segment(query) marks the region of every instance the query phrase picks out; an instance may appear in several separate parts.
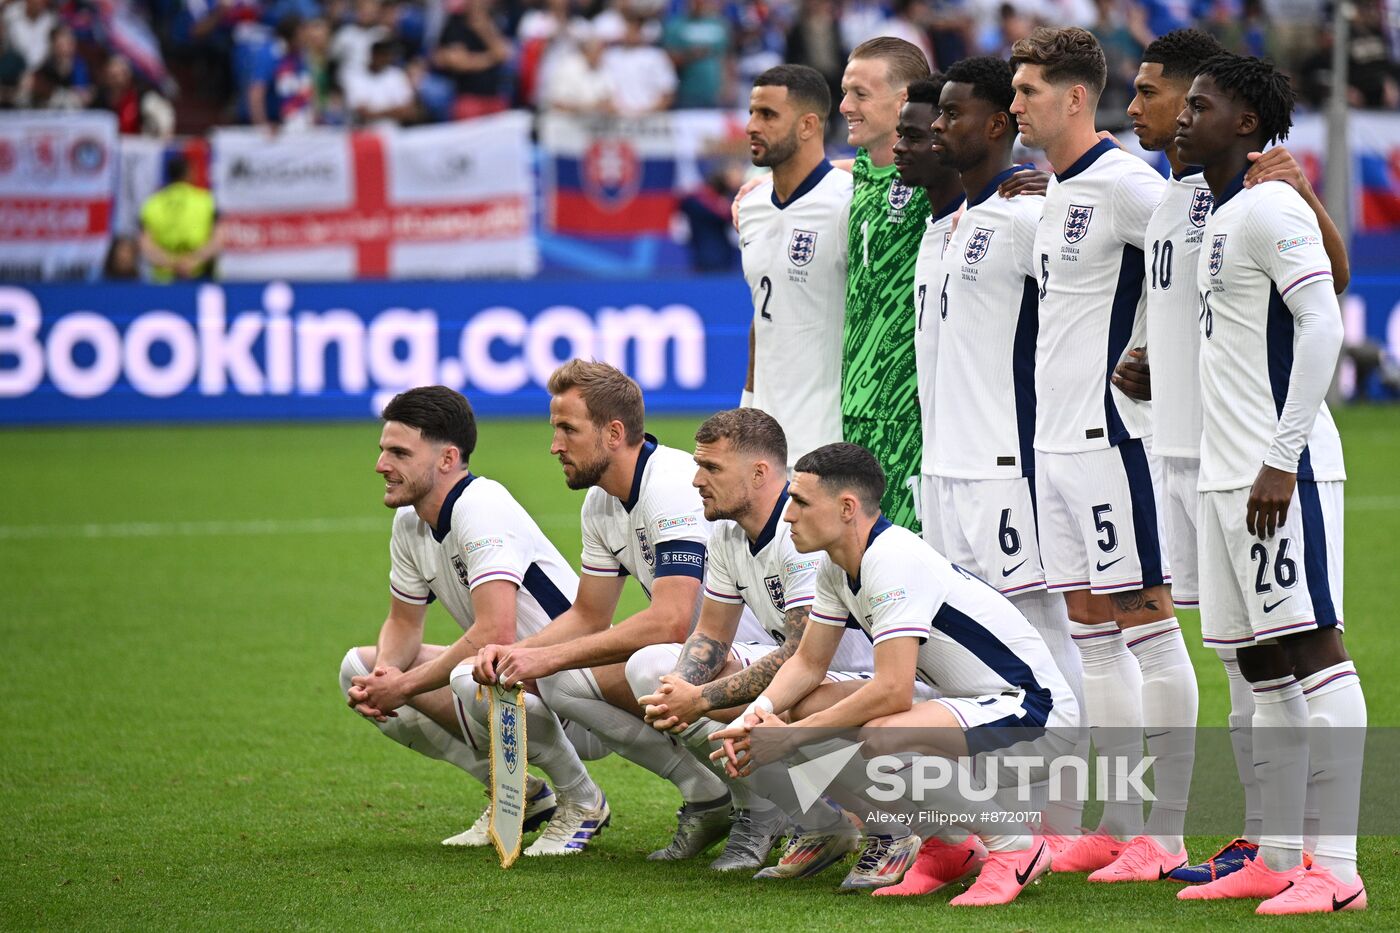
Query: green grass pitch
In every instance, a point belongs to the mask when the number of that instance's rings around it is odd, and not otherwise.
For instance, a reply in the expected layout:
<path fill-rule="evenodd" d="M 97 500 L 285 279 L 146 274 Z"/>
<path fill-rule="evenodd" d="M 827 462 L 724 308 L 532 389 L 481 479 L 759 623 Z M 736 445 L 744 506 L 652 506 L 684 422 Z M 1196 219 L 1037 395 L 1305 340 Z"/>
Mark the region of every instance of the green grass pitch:
<path fill-rule="evenodd" d="M 1269 923 L 1242 903 L 1179 905 L 1168 885 L 1088 886 L 1080 876 L 1049 876 L 1009 908 L 953 912 L 945 894 L 909 900 L 835 894 L 839 871 L 787 885 L 713 874 L 703 860 L 677 865 L 647 864 L 642 855 L 669 839 L 677 797 L 670 786 L 615 757 L 592 766 L 614 807 L 613 827 L 581 858 L 522 861 L 502 872 L 492 850 L 448 851 L 437 842 L 475 819 L 485 800 L 464 774 L 386 741 L 346 709 L 337 692 L 337 664 L 349 645 L 372 643 L 387 606 L 387 514 L 373 469 L 379 427 L 370 419 L 360 424 L 5 431 L 0 472 L 0 641 L 7 657 L 0 805 L 1 929 L 558 928 L 743 929 L 954 926 L 966 930 L 1150 929 L 1187 926 L 1400 928 L 1400 839 L 1366 837 L 1360 850 L 1372 907 L 1365 913 Z M 1368 688 L 1372 726 L 1400 726 L 1395 694 L 1384 689 L 1400 670 L 1400 644 L 1391 633 L 1400 521 L 1400 412 L 1358 408 L 1339 416 L 1348 458 L 1347 573 L 1348 641 Z M 543 420 L 483 423 L 475 470 L 503 481 L 572 560 L 578 555 L 577 494 L 565 490 Z M 1208 652 L 1195 650 L 1203 693 L 1201 724 L 1223 724 L 1227 703 L 1223 673 Z M 666 442 L 686 448 L 696 419 L 657 419 L 650 427 Z M 456 627 L 437 609 L 429 621 L 429 640 L 448 641 Z M 1220 839 L 1192 838 L 1191 854 L 1204 856 Z"/>

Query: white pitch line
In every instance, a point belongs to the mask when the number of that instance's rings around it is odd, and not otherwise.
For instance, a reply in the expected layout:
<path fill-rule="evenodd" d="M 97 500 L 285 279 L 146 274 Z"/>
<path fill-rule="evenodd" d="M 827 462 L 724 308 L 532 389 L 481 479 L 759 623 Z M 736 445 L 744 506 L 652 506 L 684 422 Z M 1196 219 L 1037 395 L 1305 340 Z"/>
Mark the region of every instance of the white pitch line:
<path fill-rule="evenodd" d="M 1400 496 L 1393 495 L 1391 496 L 1361 496 L 1351 497 L 1344 500 L 1346 510 L 1365 511 L 1389 511 L 1400 510 Z"/>
<path fill-rule="evenodd" d="M 224 521 L 90 523 L 67 525 L 20 525 L 0 526 L 0 540 L 23 540 L 73 538 L 89 539 L 155 537 L 199 537 L 316 534 L 375 531 L 387 534 L 391 523 L 389 517 L 366 516 L 345 518 L 275 519 Z"/>

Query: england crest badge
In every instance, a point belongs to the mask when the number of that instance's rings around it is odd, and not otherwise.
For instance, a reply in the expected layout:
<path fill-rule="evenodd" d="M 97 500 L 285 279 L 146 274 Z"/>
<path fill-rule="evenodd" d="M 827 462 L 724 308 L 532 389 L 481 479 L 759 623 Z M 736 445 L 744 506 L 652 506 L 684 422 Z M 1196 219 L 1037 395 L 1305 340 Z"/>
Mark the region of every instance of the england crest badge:
<path fill-rule="evenodd" d="M 644 559 L 648 565 L 654 567 L 655 563 L 655 556 L 652 548 L 646 533 L 643 529 L 635 529 L 635 533 L 639 543 L 640 550 Z"/>
<path fill-rule="evenodd" d="M 1218 274 L 1223 266 L 1223 258 L 1227 234 L 1214 235 L 1212 242 L 1208 265 L 1209 274 L 1214 275 Z"/>
<path fill-rule="evenodd" d="M 1083 239 L 1087 234 L 1094 210 L 1094 206 L 1087 206 L 1070 204 L 1064 223 L 1064 235 L 1067 243 L 1076 243 Z"/>
<path fill-rule="evenodd" d="M 891 208 L 896 211 L 902 211 L 908 204 L 913 196 L 913 189 L 896 178 L 891 185 L 888 196 L 888 201 Z"/>
<path fill-rule="evenodd" d="M 994 231 L 988 228 L 978 227 L 973 232 L 966 245 L 964 256 L 965 261 L 969 264 L 975 264 L 985 257 Z"/>
<path fill-rule="evenodd" d="M 1213 204 L 1213 196 L 1209 187 L 1195 187 L 1192 202 L 1189 212 L 1189 220 L 1192 225 L 1199 228 L 1204 227 L 1211 211 Z"/>
<path fill-rule="evenodd" d="M 468 569 L 461 556 L 454 554 L 450 560 L 461 584 L 470 590 L 470 581 Z"/>
<path fill-rule="evenodd" d="M 780 577 L 775 575 L 765 577 L 765 583 L 769 596 L 775 607 L 780 613 L 784 611 L 785 605 L 785 598 L 783 585 Z"/>
<path fill-rule="evenodd" d="M 815 246 L 818 234 L 816 232 L 798 229 L 794 229 L 788 246 L 789 258 L 793 265 L 800 267 L 809 264 L 815 256 Z"/>

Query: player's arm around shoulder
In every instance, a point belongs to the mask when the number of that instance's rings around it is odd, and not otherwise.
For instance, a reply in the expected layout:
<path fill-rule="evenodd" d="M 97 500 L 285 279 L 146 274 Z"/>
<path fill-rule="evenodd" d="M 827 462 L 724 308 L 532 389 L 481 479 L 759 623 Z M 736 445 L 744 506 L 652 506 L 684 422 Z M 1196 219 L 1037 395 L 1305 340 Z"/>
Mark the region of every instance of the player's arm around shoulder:
<path fill-rule="evenodd" d="M 1167 190 L 1167 181 L 1143 161 L 1128 156 L 1135 164 L 1121 174 L 1114 184 L 1110 196 L 1111 219 L 1115 238 L 1140 250 L 1145 248 L 1147 227 L 1153 213 Z"/>

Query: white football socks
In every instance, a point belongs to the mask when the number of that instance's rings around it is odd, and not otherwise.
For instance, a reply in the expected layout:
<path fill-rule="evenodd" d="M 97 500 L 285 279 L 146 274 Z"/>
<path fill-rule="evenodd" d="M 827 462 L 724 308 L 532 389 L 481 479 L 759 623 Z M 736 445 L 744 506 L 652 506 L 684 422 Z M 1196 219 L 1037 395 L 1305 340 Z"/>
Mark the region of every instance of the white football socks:
<path fill-rule="evenodd" d="M 1057 667 L 1065 679 L 1079 706 L 1081 718 L 1086 716 L 1081 654 L 1070 634 L 1070 624 L 1063 595 L 1039 590 L 1012 596 L 1011 601 L 1028 620 L 1045 643 Z M 1047 831 L 1060 835 L 1076 835 L 1082 825 L 1084 804 L 1072 772 L 1061 771 L 1053 789 L 1049 786 L 1034 788 L 1033 795 L 1046 798 L 1042 808 L 1032 807 L 1042 813 L 1042 825 Z M 1089 751 L 1089 732 L 1084 728 L 1073 753 L 1082 760 L 1087 760 Z"/>
<path fill-rule="evenodd" d="M 1272 870 L 1281 871 L 1298 866 L 1302 858 L 1302 815 L 1305 803 L 1308 772 L 1308 743 L 1304 728 L 1309 716 L 1300 685 L 1291 674 L 1285 677 L 1252 682 L 1255 710 L 1253 718 L 1254 769 L 1263 809 L 1259 855 Z"/>
<path fill-rule="evenodd" d="M 1180 852 L 1184 847 L 1184 827 L 1195 754 L 1195 733 L 1199 701 L 1197 680 L 1177 619 L 1170 618 L 1129 628 L 1123 633 L 1127 648 L 1137 659 L 1141 670 L 1143 721 L 1148 751 L 1155 759 L 1152 769 L 1155 800 L 1148 815 L 1146 829 L 1168 852 Z"/>
<path fill-rule="evenodd" d="M 430 758 L 450 763 L 472 775 L 484 786 L 490 786 L 489 756 L 484 748 L 476 748 L 452 734 L 427 716 L 408 705 L 397 710 L 398 716 L 381 723 L 374 723 L 381 732 L 394 741 Z M 369 676 L 357 649 L 351 649 L 343 659 L 340 671 L 340 682 L 342 693 L 348 696 L 352 676 Z"/>
<path fill-rule="evenodd" d="M 1114 622 L 1084 624 L 1070 621 L 1070 632 L 1082 659 L 1085 721 L 1090 727 L 1098 755 L 1106 760 L 1109 788 L 1099 787 L 1099 796 L 1108 796 L 1104 791 L 1118 788 L 1141 761 L 1143 714 L 1142 673 L 1138 661 L 1127 648 L 1122 634 Z M 1126 841 L 1143 831 L 1142 799 L 1130 790 L 1122 799 L 1105 800 L 1100 829 Z"/>
<path fill-rule="evenodd" d="M 620 755 L 676 785 L 686 803 L 706 803 L 726 798 L 729 793 L 724 783 L 708 768 L 700 764 L 686 748 L 644 722 L 640 716 L 619 709 L 603 698 L 593 685 L 592 676 L 581 670 L 560 671 L 539 683 L 546 704 L 560 716 L 581 723 L 606 745 Z"/>
<path fill-rule="evenodd" d="M 1259 843 L 1262 814 L 1258 783 L 1254 771 L 1252 724 L 1254 709 L 1254 697 L 1251 686 L 1241 673 L 1235 650 L 1230 647 L 1216 649 L 1226 672 L 1230 697 L 1230 711 L 1228 717 L 1229 733 L 1239 778 L 1244 794 L 1244 822 L 1241 837 L 1255 843 Z"/>
<path fill-rule="evenodd" d="M 1362 687 L 1353 662 L 1347 661 L 1330 667 L 1301 679 L 1299 683 L 1307 709 L 1310 750 L 1309 791 L 1322 824 L 1313 855 L 1315 864 L 1329 869 L 1343 882 L 1352 883 L 1356 877 L 1356 839 L 1367 711 Z"/>
<path fill-rule="evenodd" d="M 527 760 L 529 765 L 539 767 L 550 779 L 560 798 L 590 807 L 601 806 L 602 792 L 592 780 L 558 718 L 539 696 L 526 692 L 525 697 Z M 452 671 L 450 683 L 459 711 L 469 718 L 473 734 L 490 737 L 490 702 L 472 677 L 472 665 L 462 663 Z"/>

